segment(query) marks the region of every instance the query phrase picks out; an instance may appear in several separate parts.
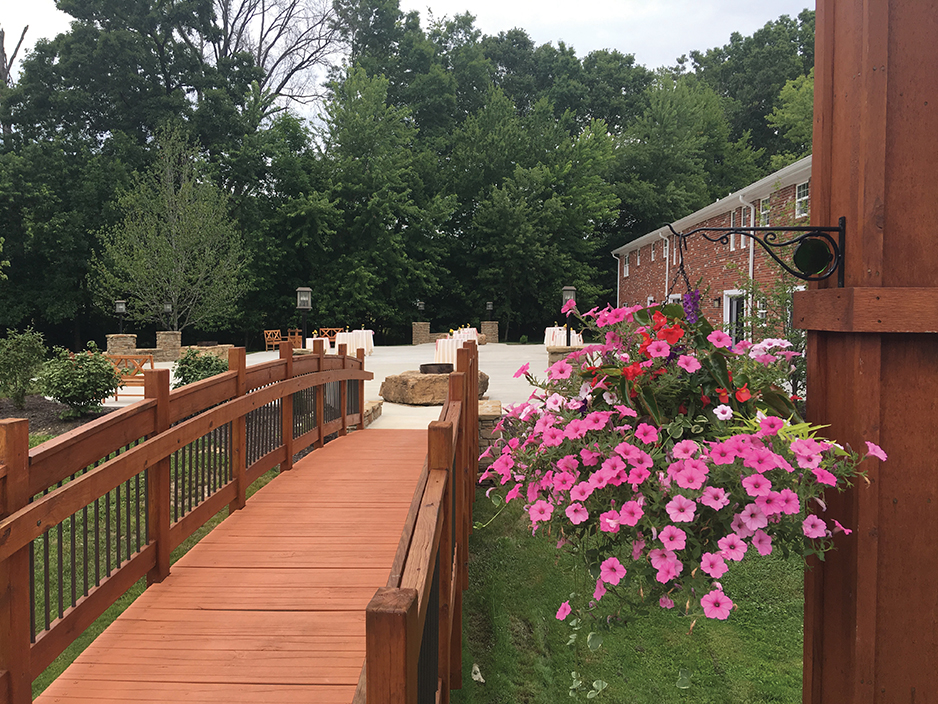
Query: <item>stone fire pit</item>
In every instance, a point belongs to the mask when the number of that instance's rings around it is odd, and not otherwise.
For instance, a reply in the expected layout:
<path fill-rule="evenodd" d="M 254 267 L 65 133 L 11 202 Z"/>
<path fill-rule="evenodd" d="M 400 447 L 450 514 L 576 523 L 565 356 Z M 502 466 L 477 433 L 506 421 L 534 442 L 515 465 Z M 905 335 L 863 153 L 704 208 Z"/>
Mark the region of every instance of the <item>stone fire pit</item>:
<path fill-rule="evenodd" d="M 401 374 L 388 376 L 382 383 L 379 393 L 386 402 L 417 406 L 442 405 L 445 401 L 449 384 L 449 373 L 421 373 L 419 370 L 406 371 Z M 488 375 L 479 371 L 479 400 L 487 390 L 489 381 Z M 423 366 L 438 366 L 442 365 L 421 365 Z"/>

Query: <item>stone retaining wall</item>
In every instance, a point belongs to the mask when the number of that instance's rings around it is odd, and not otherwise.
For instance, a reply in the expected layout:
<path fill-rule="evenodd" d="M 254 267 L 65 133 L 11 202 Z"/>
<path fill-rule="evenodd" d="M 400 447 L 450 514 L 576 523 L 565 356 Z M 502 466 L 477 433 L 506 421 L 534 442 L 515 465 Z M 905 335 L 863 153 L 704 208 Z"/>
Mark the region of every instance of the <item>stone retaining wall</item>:
<path fill-rule="evenodd" d="M 497 343 L 499 342 L 499 328 L 498 321 L 482 321 L 481 323 L 480 334 L 483 335 L 488 342 Z"/>
<path fill-rule="evenodd" d="M 153 355 L 153 362 L 176 362 L 189 347 L 182 347 L 181 342 L 181 331 L 157 331 L 156 336 L 156 348 L 137 348 L 137 334 L 115 334 L 107 335 L 107 353 L 114 355 Z M 203 354 L 209 354 L 227 360 L 228 356 L 228 351 L 233 345 L 225 344 L 212 346 L 196 346 L 190 347 Z"/>
<path fill-rule="evenodd" d="M 502 416 L 502 409 L 501 402 L 497 400 L 485 400 L 479 402 L 479 445 L 480 455 L 485 453 L 487 449 L 491 447 L 501 434 L 494 428 Z M 495 456 L 486 456 L 479 461 L 479 472 L 484 472 L 496 458 Z"/>
<path fill-rule="evenodd" d="M 547 347 L 548 359 L 548 367 L 559 361 L 567 357 L 570 353 L 580 349 L 584 346 L 555 346 L 557 347 L 549 346 Z"/>

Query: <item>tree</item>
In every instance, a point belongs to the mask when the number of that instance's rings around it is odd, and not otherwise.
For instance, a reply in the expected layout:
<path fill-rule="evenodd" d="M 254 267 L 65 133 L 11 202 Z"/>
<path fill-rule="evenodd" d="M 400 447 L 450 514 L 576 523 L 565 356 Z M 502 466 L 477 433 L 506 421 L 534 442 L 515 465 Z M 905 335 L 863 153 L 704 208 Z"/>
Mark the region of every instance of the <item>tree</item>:
<path fill-rule="evenodd" d="M 777 170 L 810 154 L 812 150 L 813 126 L 814 71 L 813 67 L 807 76 L 800 76 L 787 82 L 780 92 L 777 105 L 766 119 L 769 125 L 774 128 L 787 143 L 788 149 L 772 156 L 772 169 Z"/>
<path fill-rule="evenodd" d="M 189 326 L 210 327 L 223 324 L 234 314 L 236 301 L 248 287 L 247 264 L 241 237 L 229 216 L 227 196 L 204 177 L 204 163 L 178 127 L 164 127 L 157 134 L 157 160 L 149 172 L 135 177 L 133 188 L 122 194 L 117 202 L 124 216 L 120 224 L 100 232 L 102 253 L 93 260 L 93 274 L 102 306 L 108 309 L 115 298 L 127 299 L 130 318 L 140 321 L 157 321 L 167 329 L 182 330 Z M 163 311 L 168 302 L 171 311 Z"/>
<path fill-rule="evenodd" d="M 9 58 L 7 56 L 5 46 L 5 31 L 0 26 L 0 115 L 2 115 L 2 107 L 6 93 L 13 86 L 12 72 L 12 68 L 29 26 L 26 26 L 22 31 L 20 37 Z M 4 121 L 0 121 L 1 130 L 4 135 L 9 134 L 10 126 Z"/>

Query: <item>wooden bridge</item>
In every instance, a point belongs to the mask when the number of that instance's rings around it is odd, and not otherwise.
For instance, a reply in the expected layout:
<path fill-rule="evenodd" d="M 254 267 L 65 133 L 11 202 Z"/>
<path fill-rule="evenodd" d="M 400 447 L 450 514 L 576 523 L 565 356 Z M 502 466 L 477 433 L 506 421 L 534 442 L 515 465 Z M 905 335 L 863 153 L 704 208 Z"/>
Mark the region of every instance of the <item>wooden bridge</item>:
<path fill-rule="evenodd" d="M 168 369 L 146 372 L 145 399 L 29 451 L 26 421 L 0 421 L 0 703 L 30 703 L 32 681 L 100 615 L 144 576 L 149 587 L 36 700 L 40 702 L 243 702 L 404 703 L 448 701 L 450 689 L 461 686 L 461 595 L 467 584 L 466 557 L 477 455 L 478 356 L 474 345 L 461 352 L 439 420 L 423 430 L 356 430 L 363 418 L 364 357 L 294 355 L 288 343 L 281 343 L 279 360 L 247 368 L 243 349 L 232 350 L 228 373 L 170 392 Z M 170 567 L 170 553 L 227 505 L 231 515 Z M 247 486 L 278 465 L 280 474 L 247 500 Z M 312 445 L 314 451 L 294 463 L 294 456 Z"/>

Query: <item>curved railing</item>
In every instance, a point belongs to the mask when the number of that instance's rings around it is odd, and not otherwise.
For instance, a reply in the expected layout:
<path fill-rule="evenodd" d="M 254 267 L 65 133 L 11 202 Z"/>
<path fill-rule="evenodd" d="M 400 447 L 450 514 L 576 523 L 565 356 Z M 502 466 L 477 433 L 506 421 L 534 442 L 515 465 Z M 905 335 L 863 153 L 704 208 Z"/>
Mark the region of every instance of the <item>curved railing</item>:
<path fill-rule="evenodd" d="M 170 553 L 226 505 L 233 511 L 243 507 L 248 485 L 278 464 L 282 472 L 291 469 L 294 455 L 311 446 L 320 446 L 332 434 L 344 435 L 351 425 L 363 425 L 364 381 L 373 377 L 364 368 L 363 354 L 323 356 L 321 344 L 312 355 L 294 356 L 289 343 L 281 343 L 279 359 L 247 368 L 243 347 L 229 352 L 229 372 L 171 391 L 168 370 L 145 371 L 145 400 L 111 413 L 30 450 L 26 420 L 0 420 L 0 595 L 0 699 L 0 703 L 24 704 L 31 701 L 31 682 L 87 627 L 144 575 L 149 585 L 169 575 Z"/>
<path fill-rule="evenodd" d="M 427 459 L 411 506 L 388 583 L 375 594 L 366 611 L 366 662 L 353 703 L 358 704 L 428 704 L 449 701 L 449 690 L 461 688 L 462 593 L 468 586 L 467 554 L 478 461 L 478 352 L 474 343 L 467 343 L 457 355 L 457 371 L 451 374 L 448 397 L 438 420 L 429 425 Z"/>

